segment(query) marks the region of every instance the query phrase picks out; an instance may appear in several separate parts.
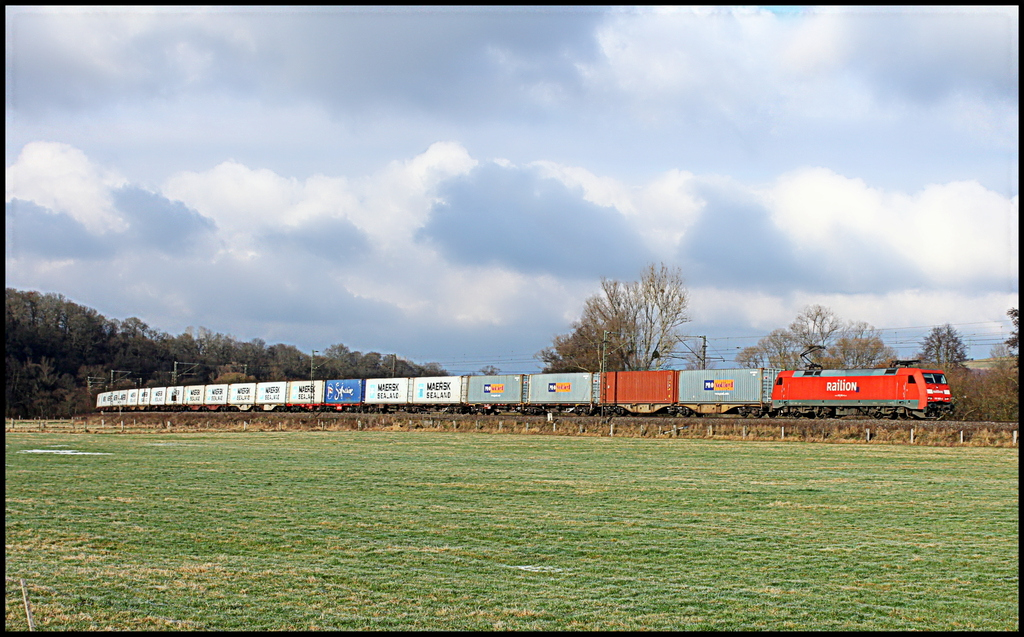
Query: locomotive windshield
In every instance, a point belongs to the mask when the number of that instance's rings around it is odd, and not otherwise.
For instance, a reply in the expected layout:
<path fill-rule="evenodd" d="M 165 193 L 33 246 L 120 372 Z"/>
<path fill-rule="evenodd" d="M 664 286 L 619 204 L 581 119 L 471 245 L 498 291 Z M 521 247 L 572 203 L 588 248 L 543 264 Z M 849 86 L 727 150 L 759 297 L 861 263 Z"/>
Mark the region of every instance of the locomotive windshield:
<path fill-rule="evenodd" d="M 947 384 L 944 374 L 938 373 L 924 373 L 923 376 L 926 382 L 932 384 Z"/>

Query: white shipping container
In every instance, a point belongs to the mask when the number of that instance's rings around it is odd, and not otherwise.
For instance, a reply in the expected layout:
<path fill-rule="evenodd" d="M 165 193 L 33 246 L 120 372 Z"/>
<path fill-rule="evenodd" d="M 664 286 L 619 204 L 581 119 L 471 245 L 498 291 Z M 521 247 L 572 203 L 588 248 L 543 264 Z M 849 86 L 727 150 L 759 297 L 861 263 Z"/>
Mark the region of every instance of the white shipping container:
<path fill-rule="evenodd" d="M 200 385 L 198 386 L 188 386 L 184 388 L 185 394 L 184 403 L 187 405 L 202 405 L 205 395 L 205 386 Z"/>
<path fill-rule="evenodd" d="M 287 396 L 287 381 L 277 381 L 273 382 L 268 382 L 258 383 L 256 389 L 256 404 L 261 405 L 269 405 L 284 404 Z"/>
<path fill-rule="evenodd" d="M 166 404 L 167 392 L 167 388 L 165 387 L 152 388 L 149 405 L 154 406 L 162 406 Z"/>
<path fill-rule="evenodd" d="M 126 407 L 127 403 L 127 390 L 120 390 L 115 392 L 113 406 L 120 408 Z"/>
<path fill-rule="evenodd" d="M 138 404 L 141 407 L 147 407 L 150 405 L 152 390 L 151 388 L 142 388 L 139 393 Z"/>
<path fill-rule="evenodd" d="M 102 392 L 97 395 L 97 409 L 108 408 L 112 406 L 113 402 L 113 392 Z"/>
<path fill-rule="evenodd" d="M 184 387 L 178 386 L 167 387 L 166 401 L 165 405 L 180 405 L 184 404 Z"/>
<path fill-rule="evenodd" d="M 229 396 L 228 403 L 232 405 L 253 405 L 255 402 L 257 383 L 234 383 L 229 386 Z"/>
<path fill-rule="evenodd" d="M 131 389 L 133 390 L 128 390 L 126 404 L 127 407 L 134 407 L 138 406 L 139 394 L 139 389 Z"/>
<path fill-rule="evenodd" d="M 418 404 L 461 403 L 463 377 L 459 376 L 448 376 L 446 377 L 425 377 L 413 378 L 413 391 L 412 402 Z"/>
<path fill-rule="evenodd" d="M 409 378 L 386 378 L 384 379 L 367 379 L 364 400 L 365 404 L 407 404 L 409 400 Z"/>
<path fill-rule="evenodd" d="M 229 385 L 225 384 L 220 384 L 216 385 L 206 385 L 203 403 L 207 405 L 223 405 L 227 404 L 228 396 L 228 391 Z"/>
<path fill-rule="evenodd" d="M 296 405 L 319 404 L 323 403 L 324 391 L 324 381 L 320 380 L 313 381 L 292 381 L 288 383 L 288 396 L 287 403 L 291 405 Z"/>

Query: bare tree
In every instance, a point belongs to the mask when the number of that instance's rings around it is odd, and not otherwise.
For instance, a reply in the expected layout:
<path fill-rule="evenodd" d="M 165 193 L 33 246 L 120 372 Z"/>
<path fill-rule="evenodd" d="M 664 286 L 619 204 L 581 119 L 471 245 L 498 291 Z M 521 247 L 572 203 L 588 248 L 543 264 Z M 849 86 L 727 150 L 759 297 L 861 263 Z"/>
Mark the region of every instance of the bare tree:
<path fill-rule="evenodd" d="M 690 320 L 688 312 L 689 297 L 680 269 L 650 264 L 639 281 L 627 283 L 602 278 L 601 292 L 586 299 L 581 319 L 573 324 L 573 330 L 568 334 L 554 337 L 552 346 L 537 354 L 546 364 L 545 371 L 599 371 L 602 367 L 607 370 L 646 370 L 656 366 L 676 352 L 682 340 L 678 329 Z"/>
<path fill-rule="evenodd" d="M 921 343 L 922 349 L 918 356 L 922 362 L 934 365 L 942 369 L 958 367 L 967 359 L 967 350 L 962 338 L 957 330 L 947 323 L 946 325 L 934 327 Z"/>
<path fill-rule="evenodd" d="M 1014 328 L 1010 336 L 1005 343 L 1013 356 L 1019 356 L 1018 346 L 1019 344 L 1019 327 L 1018 308 L 1012 308 L 1007 311 L 1007 315 L 1011 318 Z"/>
<path fill-rule="evenodd" d="M 757 345 L 743 349 L 736 357 L 737 363 L 746 367 L 779 367 L 787 369 L 797 369 L 805 366 L 799 355 L 809 347 L 816 346 L 824 349 L 812 355 L 814 362 L 827 369 L 850 368 L 871 368 L 879 366 L 896 357 L 896 351 L 884 343 L 879 332 L 866 322 L 845 322 L 830 309 L 820 305 L 812 305 L 805 308 L 786 329 L 776 329 L 759 341 Z"/>
<path fill-rule="evenodd" d="M 836 367 L 853 368 L 872 368 L 884 364 L 888 361 L 897 358 L 896 350 L 886 345 L 881 337 L 881 333 L 865 322 L 852 322 L 845 327 L 828 351 L 825 357 L 828 363 Z"/>
<path fill-rule="evenodd" d="M 834 311 L 821 305 L 815 304 L 805 308 L 789 326 L 789 330 L 801 348 L 805 348 L 816 345 L 828 348 L 833 342 L 844 330 L 844 323 Z"/>

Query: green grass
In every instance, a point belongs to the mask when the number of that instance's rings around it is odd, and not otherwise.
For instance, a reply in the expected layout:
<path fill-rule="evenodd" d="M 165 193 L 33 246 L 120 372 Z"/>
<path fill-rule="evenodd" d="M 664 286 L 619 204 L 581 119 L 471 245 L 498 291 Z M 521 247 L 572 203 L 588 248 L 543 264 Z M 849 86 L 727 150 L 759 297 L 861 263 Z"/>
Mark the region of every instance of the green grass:
<path fill-rule="evenodd" d="M 116 435 L 10 434 L 6 436 L 6 574 L 28 581 L 37 628 L 48 629 L 786 629 L 1018 629 L 1018 457 L 1016 449 L 960 448 L 412 433 L 378 431 Z M 6 629 L 26 628 L 18 583 L 6 583 Z M 112 455 L 19 454 L 28 449 L 78 450 Z"/>

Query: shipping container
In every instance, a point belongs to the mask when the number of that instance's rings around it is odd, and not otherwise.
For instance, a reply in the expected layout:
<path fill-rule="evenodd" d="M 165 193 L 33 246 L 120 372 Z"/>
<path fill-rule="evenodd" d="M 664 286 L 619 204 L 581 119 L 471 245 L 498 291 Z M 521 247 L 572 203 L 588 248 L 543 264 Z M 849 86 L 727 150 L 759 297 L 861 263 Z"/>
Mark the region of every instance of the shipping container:
<path fill-rule="evenodd" d="M 264 410 L 273 410 L 275 406 L 284 404 L 287 397 L 288 381 L 275 381 L 267 382 L 257 383 L 256 390 L 256 405 L 262 406 Z"/>
<path fill-rule="evenodd" d="M 205 391 L 205 386 L 201 385 L 196 386 L 187 386 L 183 389 L 185 390 L 184 404 L 193 407 L 198 407 L 204 405 Z"/>
<path fill-rule="evenodd" d="M 324 402 L 328 404 L 337 405 L 356 405 L 362 403 L 363 399 L 365 382 L 363 379 L 338 379 L 340 380 L 326 380 L 324 392 Z"/>
<path fill-rule="evenodd" d="M 409 404 L 409 398 L 410 378 L 384 378 L 382 379 L 366 379 L 364 403 L 369 404 Z"/>
<path fill-rule="evenodd" d="M 769 406 L 774 379 L 781 369 L 771 368 L 755 368 L 750 369 L 692 370 L 683 370 L 679 372 L 679 403 L 684 406 L 698 413 L 724 413 L 732 411 L 753 414 L 758 413 Z"/>
<path fill-rule="evenodd" d="M 528 400 L 526 402 L 530 404 L 591 404 L 595 395 L 593 384 L 596 376 L 590 373 L 559 373 L 557 374 L 534 374 L 529 376 Z"/>
<path fill-rule="evenodd" d="M 141 388 L 140 391 L 138 401 L 138 405 L 141 409 L 145 409 L 150 406 L 151 401 L 152 388 Z"/>
<path fill-rule="evenodd" d="M 222 406 L 228 404 L 228 394 L 229 384 L 219 384 L 215 385 L 205 385 L 204 404 L 210 406 Z"/>
<path fill-rule="evenodd" d="M 128 408 L 135 409 L 138 405 L 139 391 L 138 389 L 132 389 L 127 391 L 127 397 L 125 407 Z"/>
<path fill-rule="evenodd" d="M 110 408 L 113 406 L 113 402 L 114 392 L 102 392 L 97 395 L 97 409 L 102 411 Z"/>
<path fill-rule="evenodd" d="M 167 387 L 166 401 L 166 405 L 178 406 L 184 404 L 184 387 L 180 386 Z"/>
<path fill-rule="evenodd" d="M 460 404 L 462 397 L 463 376 L 447 376 L 445 377 L 419 377 L 411 379 L 413 384 L 412 403 L 417 404 Z"/>
<path fill-rule="evenodd" d="M 322 404 L 324 396 L 324 381 L 320 380 L 311 381 L 305 380 L 303 381 L 290 381 L 288 384 L 288 393 L 287 404 L 292 405 L 305 405 Z"/>
<path fill-rule="evenodd" d="M 623 412 L 636 413 L 654 413 L 671 406 L 676 402 L 677 394 L 678 371 L 670 370 L 668 371 L 638 371 L 606 372 L 600 375 L 601 383 L 601 401 L 603 405 L 619 406 Z"/>
<path fill-rule="evenodd" d="M 466 401 L 471 404 L 518 404 L 522 402 L 523 392 L 522 393 L 523 375 L 485 375 L 483 376 L 469 376 L 467 384 L 468 388 L 466 395 Z"/>
<path fill-rule="evenodd" d="M 229 385 L 229 391 L 228 404 L 243 408 L 247 408 L 255 404 L 256 391 L 257 383 L 252 382 L 248 383 L 234 383 Z"/>
<path fill-rule="evenodd" d="M 156 387 L 152 389 L 150 397 L 150 406 L 163 406 L 167 404 L 167 387 Z"/>

